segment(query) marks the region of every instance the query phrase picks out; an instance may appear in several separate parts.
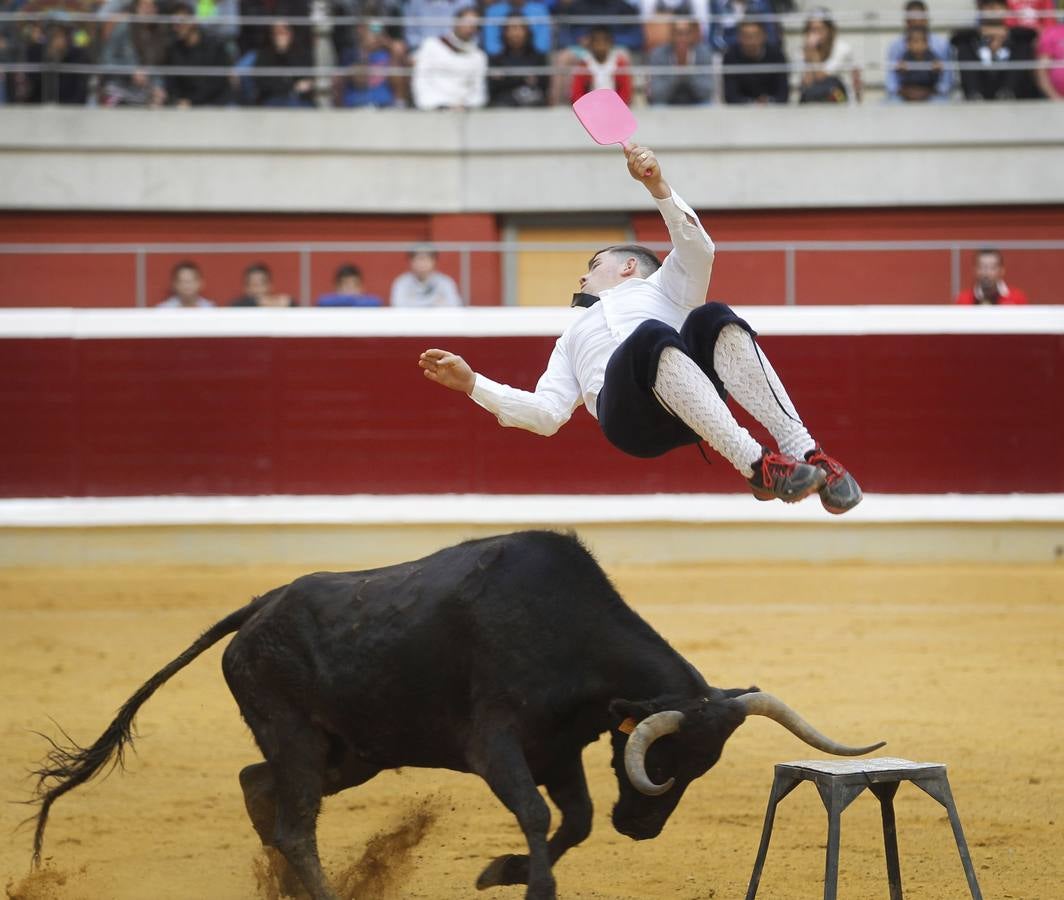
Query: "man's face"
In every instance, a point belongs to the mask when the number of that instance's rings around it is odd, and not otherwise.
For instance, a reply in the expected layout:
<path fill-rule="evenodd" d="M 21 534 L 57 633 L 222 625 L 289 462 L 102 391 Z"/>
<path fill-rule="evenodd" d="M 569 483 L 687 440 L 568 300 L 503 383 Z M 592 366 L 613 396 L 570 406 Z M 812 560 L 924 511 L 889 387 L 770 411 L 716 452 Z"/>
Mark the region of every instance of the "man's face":
<path fill-rule="evenodd" d="M 355 275 L 346 275 L 338 280 L 336 286 L 336 293 L 344 295 L 360 295 L 362 292 L 362 281 L 360 277 Z"/>
<path fill-rule="evenodd" d="M 590 35 L 588 42 L 588 50 L 595 59 L 600 62 L 604 62 L 608 57 L 613 47 L 613 40 L 611 35 L 605 32 L 595 32 Z"/>
<path fill-rule="evenodd" d="M 678 51 L 684 51 L 688 50 L 695 45 L 699 37 L 698 26 L 694 23 L 689 21 L 679 20 L 673 25 L 672 34 L 672 41 L 674 48 Z"/>
<path fill-rule="evenodd" d="M 977 256 L 975 267 L 975 279 L 986 288 L 995 287 L 1004 277 L 1005 271 L 1001 261 L 997 254 L 985 253 Z"/>
<path fill-rule="evenodd" d="M 420 280 L 424 280 L 435 268 L 435 260 L 431 253 L 423 252 L 418 252 L 412 257 L 410 263 L 410 271 Z"/>
<path fill-rule="evenodd" d="M 172 287 L 175 295 L 184 302 L 194 301 L 198 298 L 202 285 L 202 278 L 196 270 L 189 268 L 182 268 L 175 274 Z"/>
<path fill-rule="evenodd" d="M 744 23 L 739 30 L 739 43 L 742 54 L 748 58 L 759 58 L 764 50 L 765 40 L 764 29 L 758 23 Z"/>
<path fill-rule="evenodd" d="M 256 299 L 260 299 L 272 291 L 272 283 L 270 278 L 266 273 L 259 271 L 252 271 L 245 276 L 244 285 L 245 294 Z"/>
<path fill-rule="evenodd" d="M 603 251 L 594 256 L 589 264 L 588 272 L 580 277 L 580 291 L 595 296 L 599 296 L 601 292 L 616 286 L 634 273 L 634 259 L 617 252 Z"/>
<path fill-rule="evenodd" d="M 278 52 L 283 53 L 287 52 L 292 43 L 292 29 L 285 23 L 279 22 L 272 25 L 272 40 L 274 46 Z"/>
<path fill-rule="evenodd" d="M 477 16 L 475 12 L 470 11 L 463 14 L 456 19 L 454 29 L 455 36 L 460 40 L 468 42 L 472 40 L 477 34 Z"/>
<path fill-rule="evenodd" d="M 909 32 L 907 36 L 907 50 L 915 56 L 922 56 L 927 52 L 928 48 L 927 34 L 921 31 L 914 30 Z"/>
<path fill-rule="evenodd" d="M 172 24 L 172 28 L 176 36 L 183 41 L 187 41 L 194 29 L 191 15 L 186 11 L 182 9 L 173 14 L 176 20 Z"/>

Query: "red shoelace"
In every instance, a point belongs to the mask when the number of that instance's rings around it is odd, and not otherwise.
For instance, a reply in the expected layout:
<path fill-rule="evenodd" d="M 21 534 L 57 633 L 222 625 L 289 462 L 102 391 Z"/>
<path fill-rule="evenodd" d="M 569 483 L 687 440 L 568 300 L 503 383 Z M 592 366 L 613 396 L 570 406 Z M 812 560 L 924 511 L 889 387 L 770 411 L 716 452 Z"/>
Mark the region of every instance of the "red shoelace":
<path fill-rule="evenodd" d="M 768 487 L 772 485 L 772 468 L 781 469 L 788 474 L 793 471 L 797 462 L 795 459 L 775 452 L 768 452 L 763 455 L 761 462 L 761 478 L 762 484 Z"/>
<path fill-rule="evenodd" d="M 806 459 L 809 464 L 819 466 L 827 472 L 827 481 L 833 483 L 839 480 L 846 474 L 845 470 L 836 460 L 825 454 L 821 448 L 817 447 Z"/>

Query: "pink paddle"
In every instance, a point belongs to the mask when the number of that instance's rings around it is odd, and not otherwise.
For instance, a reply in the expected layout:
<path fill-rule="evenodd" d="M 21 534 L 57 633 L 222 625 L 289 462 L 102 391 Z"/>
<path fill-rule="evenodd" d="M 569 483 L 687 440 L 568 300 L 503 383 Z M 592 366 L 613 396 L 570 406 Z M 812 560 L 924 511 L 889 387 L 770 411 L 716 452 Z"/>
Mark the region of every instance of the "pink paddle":
<path fill-rule="evenodd" d="M 579 98 L 572 106 L 574 113 L 593 140 L 602 145 L 619 143 L 624 146 L 637 129 L 637 121 L 629 108 L 615 91 L 603 88 L 592 91 Z M 650 175 L 653 171 L 647 168 L 645 175 Z"/>

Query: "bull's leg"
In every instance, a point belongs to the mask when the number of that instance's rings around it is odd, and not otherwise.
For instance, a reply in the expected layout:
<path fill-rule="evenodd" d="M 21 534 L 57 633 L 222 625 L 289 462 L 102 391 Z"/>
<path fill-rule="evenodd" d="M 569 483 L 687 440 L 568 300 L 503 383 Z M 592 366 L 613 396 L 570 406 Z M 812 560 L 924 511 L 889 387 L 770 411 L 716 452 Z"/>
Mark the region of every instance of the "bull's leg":
<path fill-rule="evenodd" d="M 269 857 L 269 861 L 283 896 L 297 896 L 301 893 L 302 883 L 283 855 L 272 845 L 276 818 L 276 802 L 272 772 L 266 762 L 244 767 L 239 776 L 248 815 Z"/>
<path fill-rule="evenodd" d="M 526 900 L 555 900 L 556 894 L 547 837 L 550 821 L 550 810 L 538 790 L 518 741 L 513 735 L 506 733 L 488 736 L 469 756 L 472 770 L 483 777 L 496 795 L 515 816 L 525 835 L 529 847 Z M 493 886 L 478 881 L 478 888 Z"/>
<path fill-rule="evenodd" d="M 590 834 L 592 821 L 592 805 L 586 782 L 581 756 L 578 752 L 573 759 L 558 767 L 550 773 L 544 783 L 549 795 L 561 812 L 562 818 L 560 825 L 548 842 L 548 853 L 553 865 L 567 850 L 583 841 Z M 478 879 L 477 888 L 482 889 L 495 886 L 527 883 L 529 872 L 529 856 L 509 854 L 498 857 L 487 866 Z"/>

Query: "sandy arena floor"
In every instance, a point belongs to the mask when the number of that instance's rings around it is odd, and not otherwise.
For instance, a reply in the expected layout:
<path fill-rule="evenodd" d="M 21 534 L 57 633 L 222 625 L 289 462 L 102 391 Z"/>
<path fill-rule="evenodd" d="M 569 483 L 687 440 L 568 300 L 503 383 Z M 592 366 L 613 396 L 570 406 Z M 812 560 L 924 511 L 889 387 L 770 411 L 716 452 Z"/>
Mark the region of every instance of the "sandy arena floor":
<path fill-rule="evenodd" d="M 1059 767 L 1064 758 L 1064 567 L 834 567 L 626 568 L 611 572 L 628 600 L 716 685 L 756 684 L 783 697 L 827 733 L 851 743 L 888 739 L 884 754 L 946 763 L 985 898 L 1054 900 L 1064 897 L 1064 790 Z M 32 831 L 13 828 L 32 809 L 0 803 L 0 879 L 10 898 L 235 899 L 273 896 L 261 880 L 261 852 L 244 811 L 235 774 L 259 758 L 219 672 L 220 644 L 167 684 L 142 712 L 138 747 L 126 773 L 80 788 L 56 803 L 47 835 L 45 872 L 27 879 Z M 0 570 L 0 800 L 26 799 L 32 786 L 24 773 L 43 756 L 45 744 L 32 730 L 57 734 L 50 715 L 83 744 L 96 739 L 118 707 L 146 678 L 187 646 L 204 628 L 251 597 L 300 573 L 277 568 L 219 569 Z M 560 897 L 704 900 L 743 897 L 756 849 L 774 762 L 819 755 L 767 720 L 754 720 L 735 734 L 718 766 L 692 787 L 660 838 L 637 844 L 613 832 L 607 819 L 616 793 L 604 739 L 584 755 L 597 810 L 593 835 L 556 866 Z M 349 871 L 372 838 L 385 870 L 360 897 L 470 898 L 477 873 L 497 853 L 524 850 L 516 824 L 476 777 L 405 769 L 328 800 L 318 828 L 323 859 L 334 879 Z M 947 820 L 940 806 L 910 784 L 897 797 L 902 868 L 908 900 L 947 900 L 969 896 Z M 759 899 L 821 898 L 826 818 L 813 786 L 804 784 L 781 805 Z M 887 895 L 877 804 L 866 792 L 843 817 L 840 899 L 879 900 Z M 348 886 L 382 869 L 365 865 L 347 873 Z M 524 896 L 517 887 L 481 895 L 505 900 Z"/>

